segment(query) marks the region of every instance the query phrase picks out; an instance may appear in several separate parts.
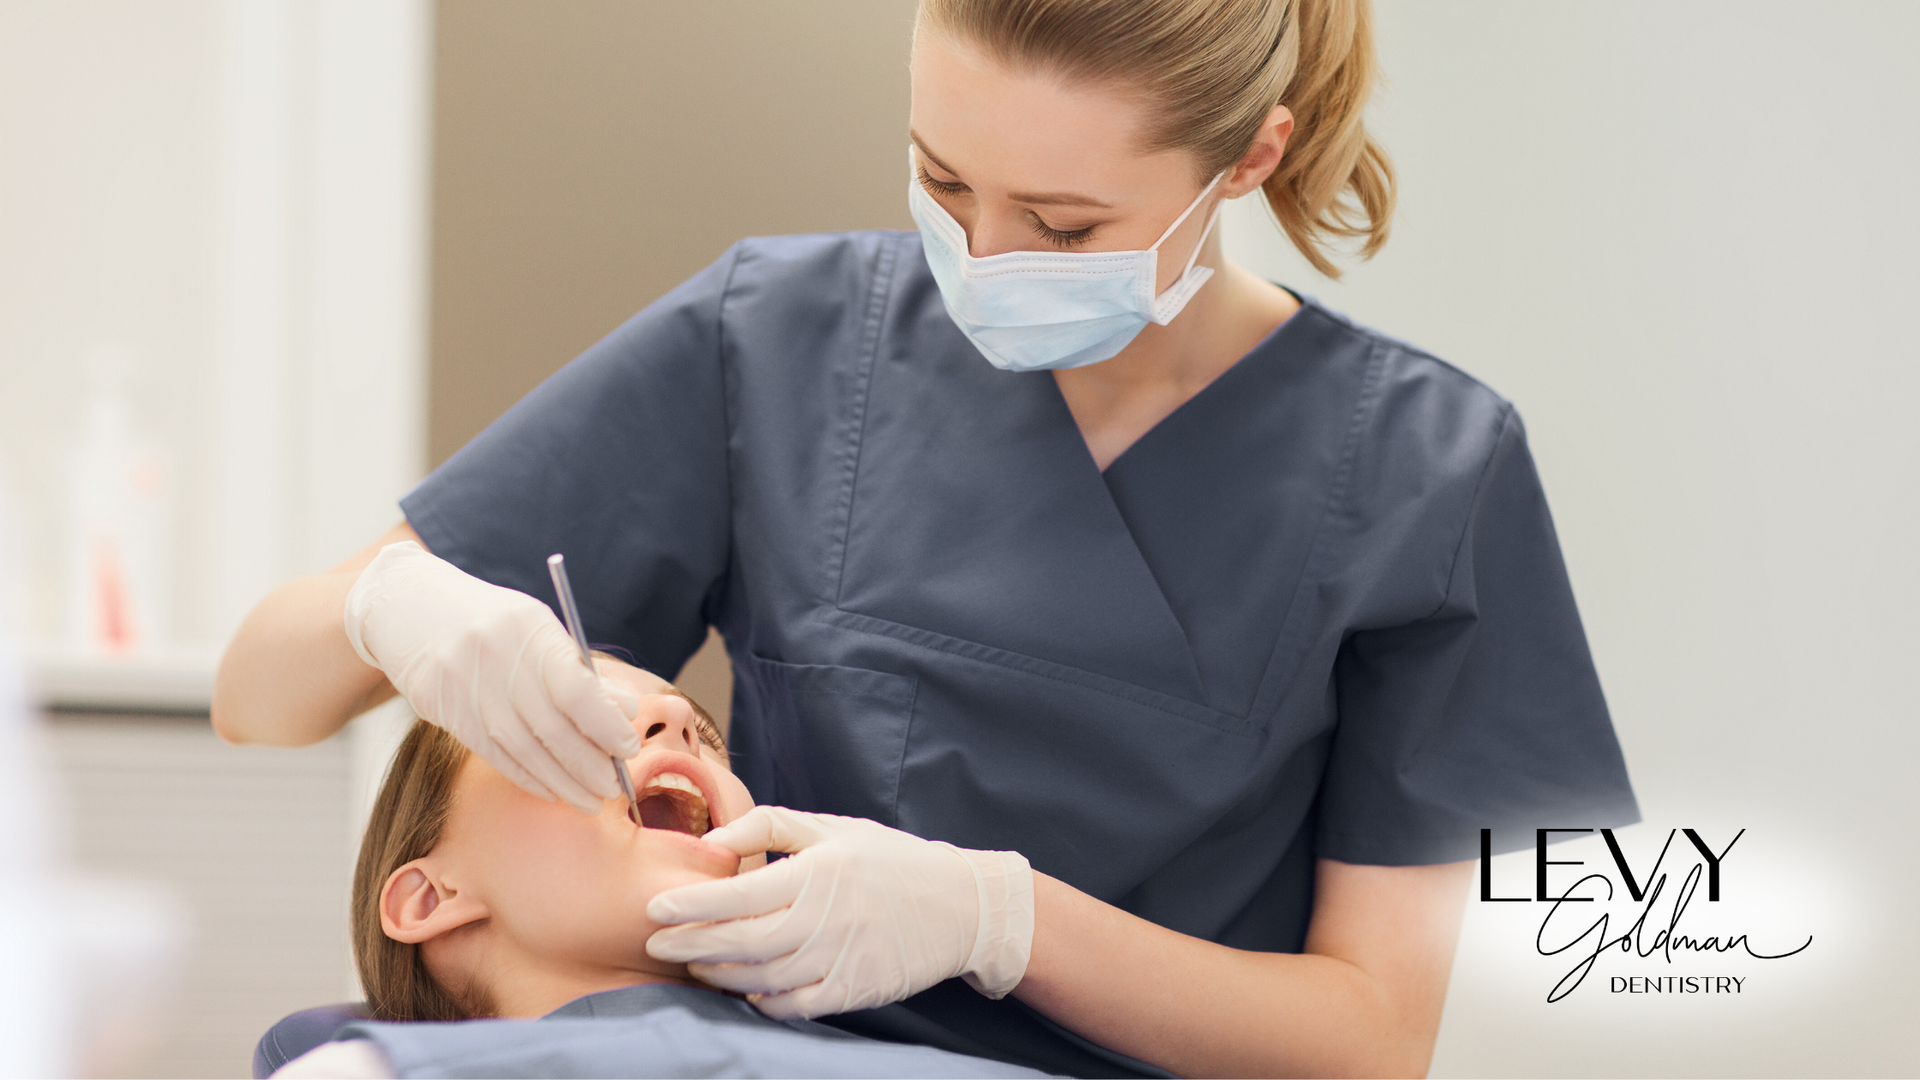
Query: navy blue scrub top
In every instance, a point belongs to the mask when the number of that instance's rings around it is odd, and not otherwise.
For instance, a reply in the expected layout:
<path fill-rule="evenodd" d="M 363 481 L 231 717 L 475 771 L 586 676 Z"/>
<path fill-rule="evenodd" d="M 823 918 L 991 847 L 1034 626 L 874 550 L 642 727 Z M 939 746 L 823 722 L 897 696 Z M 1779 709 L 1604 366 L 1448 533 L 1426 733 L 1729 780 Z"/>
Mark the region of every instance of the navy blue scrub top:
<path fill-rule="evenodd" d="M 1484 827 L 1502 851 L 1532 843 L 1534 828 L 1624 826 L 1638 815 L 1522 425 L 1511 404 L 1456 368 L 1312 302 L 1100 472 L 1050 374 L 995 370 L 951 324 L 914 233 L 872 232 L 744 241 L 541 385 L 403 500 L 404 513 L 432 551 L 474 575 L 553 601 L 544 559 L 564 551 L 590 639 L 623 648 L 661 675 L 678 672 L 713 624 L 724 635 L 736 675 L 731 736 L 736 770 L 760 802 L 868 818 L 963 847 L 1020 850 L 1036 869 L 1173 930 L 1248 950 L 1299 951 L 1312 909 L 1314 859 L 1401 866 L 1473 859 Z M 844 1024 L 1057 1072 L 1117 1074 L 1127 1070 L 1013 1000 L 990 1002 L 956 982 Z"/>

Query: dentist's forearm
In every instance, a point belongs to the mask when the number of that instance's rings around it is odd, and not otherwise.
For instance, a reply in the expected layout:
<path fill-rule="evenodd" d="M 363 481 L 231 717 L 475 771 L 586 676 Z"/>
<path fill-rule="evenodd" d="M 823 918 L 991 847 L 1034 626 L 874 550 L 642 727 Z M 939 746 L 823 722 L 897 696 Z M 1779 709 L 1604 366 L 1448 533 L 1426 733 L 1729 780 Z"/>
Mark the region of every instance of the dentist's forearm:
<path fill-rule="evenodd" d="M 247 617 L 224 653 L 215 681 L 211 718 L 216 732 L 229 742 L 295 746 L 319 742 L 338 731 L 352 718 L 395 693 L 382 672 L 363 662 L 346 638 L 343 617 L 346 596 L 365 567 L 385 544 L 419 538 L 404 522 L 367 549 L 325 573 L 293 579 L 270 592 Z"/>
<path fill-rule="evenodd" d="M 1089 1040 L 1184 1076 L 1265 1076 L 1425 1075 L 1425 1060 L 1387 1052 L 1388 1017 L 1376 990 L 1356 967 L 1324 956 L 1250 953 L 1183 935 L 1116 909 L 1045 876 L 1036 874 L 1036 928 L 1032 961 L 1014 996 Z"/>
<path fill-rule="evenodd" d="M 1102 1045 L 1185 1076 L 1425 1076 L 1436 1036 L 1465 884 L 1458 867 L 1345 868 L 1351 870 L 1397 873 L 1416 895 L 1405 930 L 1407 939 L 1398 955 L 1392 940 L 1363 943 L 1337 926 L 1338 913 L 1323 924 L 1324 906 L 1319 904 L 1305 954 L 1239 951 L 1175 932 L 1121 911 L 1045 875 L 1035 874 L 1036 929 L 1028 972 L 1014 996 L 1070 1029 Z M 1392 957 L 1371 972 L 1363 965 L 1378 957 Z M 1349 918 L 1348 931 L 1365 924 Z"/>

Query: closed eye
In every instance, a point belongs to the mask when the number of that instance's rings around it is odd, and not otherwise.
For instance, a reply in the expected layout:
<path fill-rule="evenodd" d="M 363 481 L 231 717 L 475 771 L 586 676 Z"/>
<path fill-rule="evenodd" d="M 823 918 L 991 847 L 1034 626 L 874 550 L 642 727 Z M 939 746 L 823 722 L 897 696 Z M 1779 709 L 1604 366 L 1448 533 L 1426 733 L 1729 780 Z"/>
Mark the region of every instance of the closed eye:
<path fill-rule="evenodd" d="M 1029 212 L 1029 227 L 1043 240 L 1058 247 L 1069 248 L 1086 243 L 1092 238 L 1095 227 L 1089 226 L 1072 230 L 1057 230 L 1049 226 L 1035 214 Z M 918 182 L 930 193 L 948 197 L 956 197 L 970 193 L 971 189 L 959 182 L 939 180 L 931 175 L 924 166 L 916 166 Z"/>
<path fill-rule="evenodd" d="M 1089 242 L 1096 227 L 1091 225 L 1078 229 L 1068 231 L 1056 230 L 1048 226 L 1036 215 L 1030 214 L 1030 226 L 1041 239 L 1060 247 L 1074 247 Z"/>
<path fill-rule="evenodd" d="M 702 740 L 706 745 L 724 758 L 729 755 L 723 738 L 714 723 L 702 713 L 698 718 L 697 726 Z"/>
<path fill-rule="evenodd" d="M 931 176 L 924 166 L 918 166 L 917 171 L 919 181 L 923 187 L 931 193 L 953 197 L 968 193 L 970 189 L 962 183 L 939 180 Z"/>

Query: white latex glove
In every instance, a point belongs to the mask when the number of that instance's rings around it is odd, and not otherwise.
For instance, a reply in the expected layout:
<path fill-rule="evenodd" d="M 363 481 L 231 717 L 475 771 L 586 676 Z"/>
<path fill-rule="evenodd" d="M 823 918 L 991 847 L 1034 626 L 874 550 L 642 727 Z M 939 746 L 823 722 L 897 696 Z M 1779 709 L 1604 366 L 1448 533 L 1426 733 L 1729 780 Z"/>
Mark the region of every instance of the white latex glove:
<path fill-rule="evenodd" d="M 807 1018 L 886 1005 L 958 975 L 987 997 L 1001 998 L 1021 982 L 1029 960 L 1034 924 L 1032 870 L 1017 852 L 976 851 L 927 840 L 862 819 L 762 806 L 704 837 L 744 856 L 769 851 L 789 852 L 789 857 L 732 878 L 684 886 L 660 893 L 648 904 L 647 915 L 663 927 L 649 939 L 648 952 L 661 961 L 688 963 L 695 976 L 718 987 L 747 994 L 763 1013 L 778 1019 Z"/>
<path fill-rule="evenodd" d="M 634 692 L 588 671 L 569 632 L 545 604 L 526 594 L 479 580 L 409 541 L 386 545 L 359 577 L 345 601 L 345 634 L 362 660 L 382 670 L 419 717 L 445 729 L 518 786 L 544 799 L 560 798 L 586 814 L 599 814 L 606 799 L 621 795 L 609 758 L 629 758 L 641 748 L 630 718 L 637 714 L 640 699 Z"/>

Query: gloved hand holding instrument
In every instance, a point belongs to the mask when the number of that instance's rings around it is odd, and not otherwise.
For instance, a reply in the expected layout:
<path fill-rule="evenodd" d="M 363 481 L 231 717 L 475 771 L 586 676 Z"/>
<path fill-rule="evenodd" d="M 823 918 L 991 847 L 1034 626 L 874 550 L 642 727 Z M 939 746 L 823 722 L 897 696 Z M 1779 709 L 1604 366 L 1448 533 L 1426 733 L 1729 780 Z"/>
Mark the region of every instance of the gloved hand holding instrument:
<path fill-rule="evenodd" d="M 790 852 L 789 857 L 729 879 L 684 886 L 661 893 L 648 906 L 648 917 L 665 927 L 648 940 L 648 952 L 659 960 L 688 963 L 693 974 L 712 985 L 747 994 L 765 1014 L 780 1019 L 805 1018 L 874 1007 L 903 999 L 946 979 L 960 976 L 986 996 L 999 999 L 1017 986 L 1026 973 L 1034 929 L 1033 874 L 1025 858 L 1015 852 L 969 850 L 921 838 L 868 820 L 761 806 L 704 838 L 746 856 L 768 851 Z"/>
<path fill-rule="evenodd" d="M 658 959 L 689 963 L 695 975 L 718 987 L 750 994 L 764 1013 L 779 1018 L 809 1017 L 873 1007 L 902 999 L 955 976 L 992 998 L 1011 992 L 1025 974 L 1033 935 L 1033 872 L 1019 853 L 962 849 L 861 819 L 760 807 L 704 837 L 745 857 L 776 850 L 790 855 L 761 870 L 664 892 L 649 905 L 649 916 L 665 927 L 649 940 L 648 950 Z M 629 719 L 640 707 L 636 695 L 583 666 L 576 641 L 546 605 L 526 594 L 483 582 L 409 541 L 386 545 L 362 572 L 345 600 L 345 634 L 361 659 L 382 671 L 421 718 L 448 730 L 504 775 L 536 796 L 560 798 L 588 814 L 622 793 L 607 758 L 637 754 L 640 742 Z"/>
<path fill-rule="evenodd" d="M 527 594 L 481 581 L 410 541 L 386 545 L 360 575 L 345 600 L 345 635 L 363 661 L 381 670 L 419 717 L 447 730 L 515 784 L 542 798 L 560 798 L 585 814 L 599 814 L 606 799 L 622 796 L 608 758 L 624 759 L 638 752 L 641 744 L 630 720 L 640 708 L 637 694 L 583 666 L 575 641 L 547 605 Z"/>

